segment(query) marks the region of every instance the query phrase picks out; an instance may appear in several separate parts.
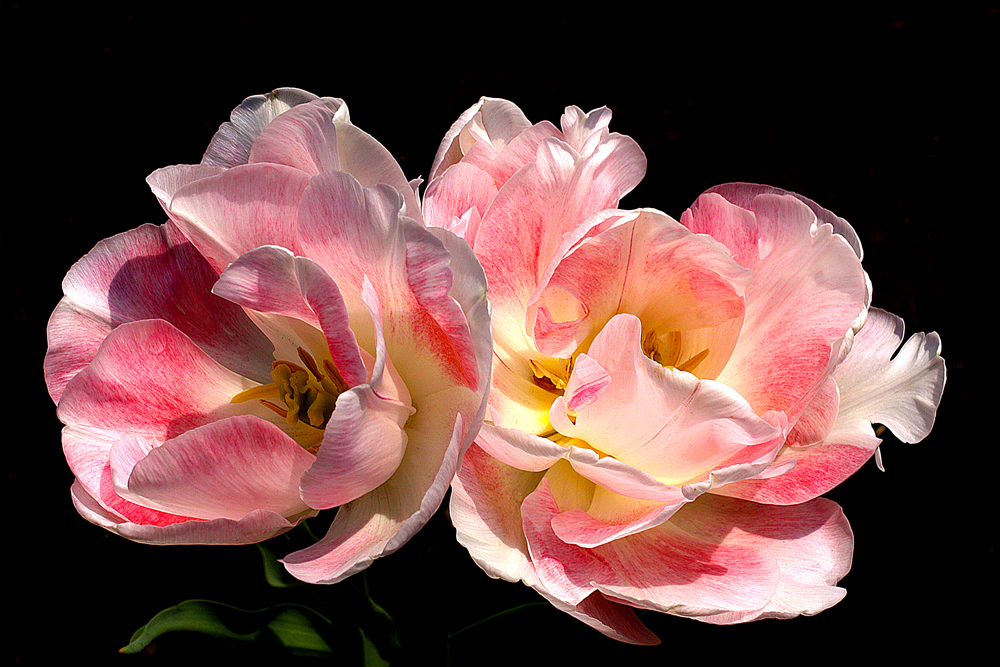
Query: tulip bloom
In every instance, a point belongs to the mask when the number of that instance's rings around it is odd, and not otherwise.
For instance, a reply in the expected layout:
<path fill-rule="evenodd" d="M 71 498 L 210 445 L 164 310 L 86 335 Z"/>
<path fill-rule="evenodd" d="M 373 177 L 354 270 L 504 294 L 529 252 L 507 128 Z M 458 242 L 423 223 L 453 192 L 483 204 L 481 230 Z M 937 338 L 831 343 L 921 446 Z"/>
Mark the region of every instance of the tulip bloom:
<path fill-rule="evenodd" d="M 170 219 L 161 226 L 146 225 L 103 241 L 71 269 L 63 284 L 65 296 L 51 317 L 44 375 L 62 421 L 64 454 L 75 475 L 72 498 L 84 518 L 132 540 L 153 543 L 252 543 L 282 532 L 321 510 L 339 508 L 327 535 L 314 545 L 285 557 L 286 568 L 304 581 L 329 583 L 340 580 L 399 547 L 425 523 L 442 501 L 460 460 L 478 430 L 485 409 L 491 342 L 484 275 L 469 247 L 451 233 L 422 225 L 414 191 L 385 147 L 351 124 L 344 102 L 291 89 L 246 99 L 214 137 L 201 164 L 163 168 L 146 179 Z"/>
<path fill-rule="evenodd" d="M 645 174 L 645 158 L 633 140 L 607 131 L 610 111 L 567 108 L 559 129 L 548 123 L 530 124 L 517 107 L 504 100 L 484 99 L 456 121 L 440 146 L 423 203 L 426 222 L 461 233 L 473 247 L 489 279 L 495 342 L 489 417 L 453 484 L 451 514 L 461 542 L 487 574 L 531 586 L 558 607 L 612 637 L 634 643 L 658 642 L 632 611 L 642 607 L 721 624 L 816 613 L 838 602 L 845 592 L 835 585 L 849 570 L 854 538 L 839 506 L 818 496 L 857 470 L 879 446 L 871 423 L 883 423 L 905 441 L 918 441 L 929 432 L 945 380 L 938 336 L 916 334 L 893 356 L 903 337 L 899 318 L 871 307 L 859 239 L 848 223 L 803 197 L 770 187 L 736 184 L 711 189 L 676 221 L 655 209 L 618 210 L 618 202 Z"/>

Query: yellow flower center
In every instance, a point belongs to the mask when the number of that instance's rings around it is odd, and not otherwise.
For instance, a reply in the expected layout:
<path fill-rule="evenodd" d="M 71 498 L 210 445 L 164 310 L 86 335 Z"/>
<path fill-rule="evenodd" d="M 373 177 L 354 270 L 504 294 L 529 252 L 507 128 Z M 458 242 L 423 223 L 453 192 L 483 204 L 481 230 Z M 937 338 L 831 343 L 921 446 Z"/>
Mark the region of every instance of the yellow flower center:
<path fill-rule="evenodd" d="M 296 350 L 302 365 L 286 360 L 277 360 L 272 363 L 271 376 L 275 382 L 258 386 L 239 393 L 230 400 L 234 404 L 256 399 L 265 407 L 281 417 L 289 428 L 289 434 L 309 450 L 318 445 L 322 432 L 335 409 L 337 397 L 349 387 L 334 364 L 328 359 L 323 360 L 322 371 L 310 353 L 300 347 Z"/>

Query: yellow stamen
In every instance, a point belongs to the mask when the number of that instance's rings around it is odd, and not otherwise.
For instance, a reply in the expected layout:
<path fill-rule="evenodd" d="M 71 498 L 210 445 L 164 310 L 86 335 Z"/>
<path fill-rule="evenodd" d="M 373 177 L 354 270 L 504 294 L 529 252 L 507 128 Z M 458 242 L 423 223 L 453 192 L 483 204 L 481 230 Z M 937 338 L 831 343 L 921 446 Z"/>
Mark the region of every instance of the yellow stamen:
<path fill-rule="evenodd" d="M 677 370 L 690 372 L 702 362 L 710 354 L 710 349 L 706 348 L 681 364 L 676 366 Z"/>
<path fill-rule="evenodd" d="M 556 371 L 551 371 L 536 360 L 529 358 L 529 363 L 531 367 L 535 383 L 539 386 L 550 391 L 557 392 L 564 391 L 569 377 L 571 373 L 573 364 L 572 359 L 557 359 L 556 362 L 563 367 Z"/>

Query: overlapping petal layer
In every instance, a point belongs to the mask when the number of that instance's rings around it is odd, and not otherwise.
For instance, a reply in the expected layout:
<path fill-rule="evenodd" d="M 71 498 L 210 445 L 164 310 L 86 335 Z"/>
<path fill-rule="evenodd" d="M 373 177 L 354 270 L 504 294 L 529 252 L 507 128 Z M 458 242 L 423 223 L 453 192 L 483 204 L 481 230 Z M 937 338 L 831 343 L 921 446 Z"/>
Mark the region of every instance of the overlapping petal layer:
<path fill-rule="evenodd" d="M 170 218 L 162 227 L 145 226 L 105 241 L 73 268 L 64 283 L 66 294 L 50 321 L 46 379 L 64 423 L 64 450 L 76 477 L 73 500 L 85 518 L 132 539 L 149 542 L 252 542 L 280 533 L 320 510 L 340 508 L 326 539 L 288 558 L 289 570 L 307 580 L 335 582 L 406 541 L 440 504 L 462 455 L 478 431 L 486 408 L 491 344 L 485 278 L 469 246 L 448 232 L 424 229 L 414 191 L 385 147 L 351 124 L 343 101 L 282 88 L 269 95 L 247 98 L 214 138 L 201 165 L 181 165 L 156 171 L 147 181 Z"/>
<path fill-rule="evenodd" d="M 648 608 L 722 624 L 817 613 L 844 597 L 837 583 L 849 569 L 854 540 L 839 506 L 816 497 L 854 472 L 879 445 L 870 425 L 880 421 L 909 441 L 927 435 L 944 385 L 938 336 L 918 334 L 890 359 L 902 339 L 901 322 L 870 306 L 871 290 L 858 237 L 847 222 L 802 196 L 766 186 L 731 184 L 709 189 L 677 222 L 654 209 L 618 210 L 618 201 L 643 175 L 646 161 L 632 140 L 607 132 L 610 111 L 567 108 L 560 130 L 545 122 L 533 126 L 511 102 L 485 98 L 454 123 L 439 148 L 423 204 L 427 223 L 464 233 L 482 262 L 490 286 L 495 338 L 490 414 L 455 481 L 450 512 L 461 542 L 489 575 L 528 584 L 561 609 L 617 640 L 655 644 L 630 608 Z"/>

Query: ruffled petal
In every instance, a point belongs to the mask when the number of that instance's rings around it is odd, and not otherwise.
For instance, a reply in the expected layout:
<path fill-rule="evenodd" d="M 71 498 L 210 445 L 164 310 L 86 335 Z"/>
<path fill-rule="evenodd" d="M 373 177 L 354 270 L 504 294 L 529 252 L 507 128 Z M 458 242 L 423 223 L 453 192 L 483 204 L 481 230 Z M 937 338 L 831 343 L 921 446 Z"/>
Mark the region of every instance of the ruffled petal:
<path fill-rule="evenodd" d="M 258 509 L 288 517 L 293 517 L 309 510 L 298 494 L 299 481 L 316 459 L 275 426 L 256 417 L 247 415 L 225 419 L 190 430 L 153 448 L 136 460 L 130 454 L 138 435 L 126 435 L 112 446 L 110 456 L 113 476 L 127 479 L 127 489 L 119 489 L 120 495 L 154 509 L 204 519 L 224 518 L 237 521 Z"/>
<path fill-rule="evenodd" d="M 230 398 L 256 384 L 231 372 L 217 363 L 173 325 L 161 320 L 144 320 L 120 325 L 106 337 L 92 362 L 68 383 L 59 403 L 58 414 L 63 423 L 140 434 L 159 439 L 173 438 L 185 431 L 240 412 L 239 406 L 230 405 Z"/>
<path fill-rule="evenodd" d="M 677 513 L 670 521 L 673 525 L 691 535 L 714 544 L 750 547 L 768 553 L 775 559 L 780 575 L 779 585 L 765 606 L 751 611 L 733 611 L 697 618 L 712 623 L 735 623 L 764 618 L 788 618 L 800 615 L 812 615 L 832 606 L 843 598 L 845 591 L 835 585 L 850 570 L 853 548 L 853 533 L 838 504 L 824 499 L 787 507 L 764 506 L 737 500 L 706 495 Z"/>

